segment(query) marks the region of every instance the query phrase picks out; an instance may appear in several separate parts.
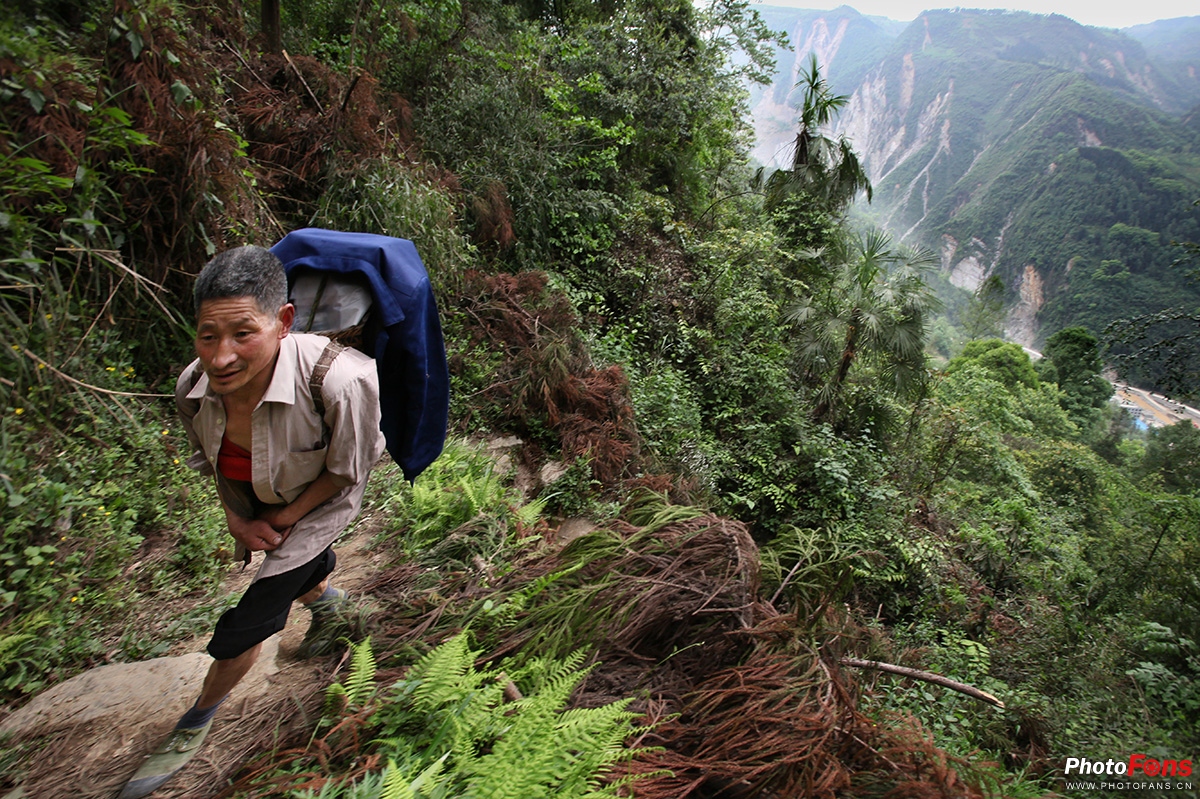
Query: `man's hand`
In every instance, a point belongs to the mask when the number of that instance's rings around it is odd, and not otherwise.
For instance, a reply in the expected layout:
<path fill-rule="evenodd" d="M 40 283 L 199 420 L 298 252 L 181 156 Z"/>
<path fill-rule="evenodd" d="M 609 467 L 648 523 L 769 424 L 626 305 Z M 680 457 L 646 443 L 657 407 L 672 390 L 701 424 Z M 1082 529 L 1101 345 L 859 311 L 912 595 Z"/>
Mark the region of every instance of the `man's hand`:
<path fill-rule="evenodd" d="M 264 522 L 285 537 L 290 530 L 315 508 L 339 492 L 342 487 L 329 471 L 323 471 L 313 483 L 309 484 L 299 496 L 290 503 L 281 505 L 271 505 L 259 512 L 256 521 Z"/>
<path fill-rule="evenodd" d="M 282 544 L 290 531 L 290 527 L 281 531 L 276 529 L 268 522 L 262 519 L 247 520 L 230 512 L 226 517 L 231 535 L 249 551 L 267 551 L 275 549 Z"/>
<path fill-rule="evenodd" d="M 295 514 L 295 510 L 291 505 L 271 506 L 264 510 L 256 517 L 256 521 L 264 522 L 277 532 L 286 533 L 299 519 L 292 518 Z"/>

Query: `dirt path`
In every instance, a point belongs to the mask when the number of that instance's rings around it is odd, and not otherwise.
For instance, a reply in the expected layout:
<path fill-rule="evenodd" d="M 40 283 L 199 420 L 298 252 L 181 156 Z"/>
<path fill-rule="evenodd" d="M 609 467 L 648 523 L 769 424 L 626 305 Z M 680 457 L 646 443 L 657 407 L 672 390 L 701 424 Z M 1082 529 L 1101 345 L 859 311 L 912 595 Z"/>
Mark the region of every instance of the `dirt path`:
<path fill-rule="evenodd" d="M 75 679 L 86 694 L 69 698 L 66 691 L 56 692 L 38 705 L 38 713 L 27 734 L 40 740 L 25 766 L 24 796 L 40 799 L 94 799 L 112 797 L 196 695 L 209 659 L 203 653 L 210 630 L 172 645 L 167 658 L 107 669 L 103 683 L 83 681 L 91 672 Z M 283 631 L 269 639 L 257 664 L 222 707 L 201 753 L 172 781 L 153 796 L 199 799 L 217 794 L 253 752 L 284 736 L 293 725 L 304 725 L 320 712 L 323 693 L 342 665 L 336 656 L 301 660 L 293 656 L 309 625 L 309 613 L 296 607 Z M 334 547 L 339 559 L 333 582 L 350 591 L 352 598 L 364 599 L 358 590 L 384 563 L 387 556 L 368 547 L 384 524 L 377 510 L 365 510 L 353 530 Z M 240 595 L 253 576 L 256 564 L 244 570 L 232 570 L 217 597 Z M 168 696 L 154 696 L 148 670 L 173 668 L 176 689 Z M 148 605 L 147 614 L 178 612 L 178 607 Z"/>

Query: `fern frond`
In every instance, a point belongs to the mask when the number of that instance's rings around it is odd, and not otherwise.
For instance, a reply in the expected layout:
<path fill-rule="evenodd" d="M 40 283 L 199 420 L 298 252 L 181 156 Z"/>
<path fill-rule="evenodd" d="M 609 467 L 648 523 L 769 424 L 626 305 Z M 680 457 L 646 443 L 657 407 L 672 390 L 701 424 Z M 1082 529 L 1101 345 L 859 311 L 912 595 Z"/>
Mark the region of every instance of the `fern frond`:
<path fill-rule="evenodd" d="M 333 683 L 327 687 L 326 692 L 324 710 L 324 714 L 326 718 L 332 718 L 339 715 L 344 711 L 348 704 L 348 695 L 344 685 L 340 683 Z"/>
<path fill-rule="evenodd" d="M 36 635 L 25 633 L 6 635 L 0 636 L 0 670 L 7 666 L 11 659 L 15 660 L 14 652 L 19 652 L 25 643 L 35 639 Z"/>
<path fill-rule="evenodd" d="M 426 768 L 411 782 L 410 787 L 415 794 L 426 794 L 431 793 L 430 788 L 439 787 L 438 783 L 445 781 L 439 780 L 443 772 L 450 753 L 446 753 L 432 763 Z"/>
<path fill-rule="evenodd" d="M 362 707 L 374 694 L 376 686 L 376 663 L 373 653 L 370 638 L 368 637 L 357 644 L 351 644 L 351 664 L 346 683 L 346 700 L 349 707 L 355 708 Z"/>
<path fill-rule="evenodd" d="M 515 509 L 514 516 L 521 525 L 526 526 L 534 525 L 542 516 L 549 499 L 545 497 L 540 497 Z"/>
<path fill-rule="evenodd" d="M 438 706 L 461 698 L 468 688 L 465 684 L 468 673 L 473 671 L 473 662 L 479 653 L 470 651 L 466 633 L 456 636 L 422 656 L 411 668 L 404 682 L 413 682 L 412 703 L 418 711 L 425 712 Z"/>
<path fill-rule="evenodd" d="M 600 777 L 626 753 L 624 742 L 630 734 L 633 715 L 626 710 L 630 699 L 601 707 L 564 711 L 571 694 L 589 671 L 554 663 L 541 666 L 545 673 L 538 692 L 506 707 L 510 724 L 489 753 L 464 766 L 472 776 L 467 794 L 480 799 L 533 799 L 579 795 L 600 788 Z M 569 659 L 577 665 L 583 656 L 576 652 Z"/>
<path fill-rule="evenodd" d="M 387 767 L 384 772 L 380 799 L 415 799 L 415 794 L 406 776 L 396 765 L 395 760 L 389 759 Z"/>
<path fill-rule="evenodd" d="M 615 797 L 617 789 L 602 780 L 616 763 L 633 758 L 639 751 L 624 745 L 637 732 L 627 699 L 598 708 L 566 710 L 572 694 L 591 669 L 582 667 L 588 654 L 576 650 L 560 660 L 548 657 L 529 660 L 518 670 L 510 661 L 495 667 L 474 665 L 479 653 L 471 650 L 467 633 L 461 633 L 420 658 L 386 696 L 374 719 L 379 722 L 378 753 L 391 761 L 384 775 L 383 799 L 463 797 L 474 799 L 573 799 Z M 515 702 L 503 703 L 506 668 L 528 693 Z"/>

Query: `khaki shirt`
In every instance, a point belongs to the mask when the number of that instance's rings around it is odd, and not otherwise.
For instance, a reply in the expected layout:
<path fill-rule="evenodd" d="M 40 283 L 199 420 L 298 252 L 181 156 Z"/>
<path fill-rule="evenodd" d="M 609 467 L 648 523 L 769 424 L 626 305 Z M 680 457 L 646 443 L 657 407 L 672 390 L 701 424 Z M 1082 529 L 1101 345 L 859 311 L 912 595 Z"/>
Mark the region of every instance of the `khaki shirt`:
<path fill-rule="evenodd" d="M 251 418 L 251 482 L 230 481 L 218 472 L 217 459 L 225 429 L 226 417 L 222 397 L 210 391 L 206 373 L 195 380 L 199 361 L 193 361 L 178 379 L 175 392 L 177 408 L 193 451 L 187 464 L 204 474 L 215 475 L 219 495 L 232 511 L 245 518 L 255 518 L 265 505 L 289 504 L 326 469 L 343 489 L 299 520 L 281 546 L 268 552 L 254 580 L 282 573 L 303 565 L 329 546 L 359 513 L 368 475 L 385 448 L 381 432 L 377 374 L 374 361 L 356 350 L 346 349 L 334 360 L 326 376 L 322 391 L 326 408 L 324 418 L 318 416 L 311 397 L 309 378 L 329 339 L 317 335 L 293 333 L 282 339 L 271 382 Z M 238 544 L 239 557 L 245 552 Z"/>

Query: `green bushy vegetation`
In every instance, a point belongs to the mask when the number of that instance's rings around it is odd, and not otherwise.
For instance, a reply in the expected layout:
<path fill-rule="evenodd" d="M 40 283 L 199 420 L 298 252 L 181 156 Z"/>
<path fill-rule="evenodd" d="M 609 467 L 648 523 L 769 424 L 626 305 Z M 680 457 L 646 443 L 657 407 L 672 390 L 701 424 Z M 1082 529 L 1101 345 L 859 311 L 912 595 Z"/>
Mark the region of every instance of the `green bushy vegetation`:
<path fill-rule="evenodd" d="M 0 183 L 3 187 L 0 310 L 0 482 L 2 486 L 0 562 L 6 572 L 0 599 L 0 692 L 8 699 L 30 694 L 52 681 L 123 650 L 114 635 L 144 593 L 167 593 L 215 587 L 223 544 L 208 490 L 193 492 L 184 465 L 186 445 L 168 404 L 154 399 L 162 389 L 163 367 L 177 358 L 187 339 L 176 304 L 160 285 L 130 264 L 128 246 L 139 236 L 122 203 L 121 187 L 147 173 L 137 156 L 155 145 L 111 96 L 79 91 L 102 81 L 101 65 L 85 51 L 59 56 L 47 45 L 66 34 L 39 18 L 20 33 L 10 21 L 0 35 L 0 47 L 22 70 L 5 77 L 1 130 L 8 144 L 0 154 Z M 41 117 L 56 111 L 79 126 L 80 139 L 66 176 L 62 165 L 37 157 L 63 155 L 15 132 L 31 110 Z"/>
<path fill-rule="evenodd" d="M 1050 337 L 1044 364 L 998 338 L 984 307 L 961 348 L 946 325 L 936 339 L 923 254 L 846 221 L 863 176 L 852 161 L 794 159 L 789 175 L 757 181 L 747 166 L 742 79 L 766 72 L 773 35 L 745 2 L 511 3 L 383 3 L 369 32 L 359 4 L 320 1 L 286 6 L 284 38 L 295 62 L 258 53 L 236 6 L 227 7 L 231 59 L 165 47 L 169 30 L 216 24 L 205 11 L 154 5 L 65 34 L 43 7 L 31 51 L 9 30 L 4 46 L 24 59 L 22 73 L 5 74 L 0 179 L 5 188 L 0 374 L 4 591 L 0 595 L 0 687 L 12 701 L 112 654 L 111 633 L 143 597 L 212 584 L 220 573 L 222 534 L 212 495 L 180 463 L 188 454 L 164 398 L 188 353 L 186 277 L 213 247 L 311 223 L 412 237 L 427 261 L 443 312 L 452 372 L 454 433 L 521 435 L 528 467 L 559 459 L 568 472 L 530 500 L 487 455 L 454 436 L 441 459 L 411 487 L 382 469 L 370 491 L 390 553 L 415 574 L 407 602 L 441 633 L 470 626 L 481 646 L 519 649 L 503 666 L 471 650 L 466 635 L 389 667 L 409 671 L 380 689 L 370 648 L 360 644 L 315 749 L 266 767 L 264 785 L 323 771 L 315 796 L 616 795 L 598 775 L 637 753 L 622 746 L 635 729 L 627 701 L 581 711 L 569 699 L 586 672 L 577 650 L 629 625 L 652 592 L 669 587 L 695 599 L 691 624 L 733 577 L 706 592 L 662 578 L 656 568 L 702 540 L 705 567 L 730 559 L 754 591 L 732 610 L 769 609 L 770 630 L 754 646 L 834 660 L 849 651 L 944 674 L 1003 698 L 1003 713 L 951 692 L 892 677 L 865 679 L 854 701 L 882 725 L 911 712 L 948 752 L 1004 768 L 990 773 L 998 795 L 1048 790 L 1066 753 L 1195 750 L 1200 604 L 1193 569 L 1200 553 L 1196 430 L 1182 425 L 1137 437 L 1105 402 L 1097 339 L 1075 327 Z M 29 75 L 60 39 L 80 62 L 54 66 L 78 82 L 107 88 L 117 69 L 154 66 L 183 86 L 157 106 L 164 120 L 190 119 L 216 152 L 200 213 L 172 235 L 122 211 L 123 192 L 170 175 L 196 153 L 178 146 L 157 161 L 153 115 L 83 110 Z M 1165 273 L 1159 228 L 1046 218 L 1124 254 L 1079 272 L 1098 282 Z M 617 515 L 530 577 L 523 572 L 563 515 Z M 672 673 L 695 643 L 673 648 L 682 620 L 667 614 L 643 635 L 645 672 Z M 828 112 L 808 114 L 805 142 L 845 156 L 849 145 L 823 132 L 839 104 L 812 65 L 807 99 Z M 84 131 L 72 160 L 34 134 L 39 123 L 75 108 L 65 130 Z M 1109 154 L 1077 150 L 1061 172 L 1078 177 Z M 262 121 L 288 101 L 303 109 L 278 129 Z M 128 639 L 113 658 L 155 652 L 145 639 Z M 191 255 L 157 272 L 187 240 Z M 205 617 L 202 609 L 174 621 L 180 630 Z M 452 597 L 438 593 L 455 579 L 469 587 Z M 526 697 L 502 703 L 508 680 Z M 940 349 L 945 368 L 932 369 L 927 350 Z M 1169 206 L 1182 189 L 1157 183 Z M 1153 165 L 1169 181 L 1170 159 Z"/>
<path fill-rule="evenodd" d="M 310 770 L 318 769 L 323 788 L 289 794 L 312 799 L 373 799 L 399 797 L 487 796 L 516 799 L 527 797 L 615 797 L 624 781 L 603 781 L 614 764 L 638 754 L 623 743 L 637 732 L 626 700 L 600 707 L 567 709 L 570 694 L 586 675 L 581 652 L 560 660 L 534 659 L 517 669 L 505 664 L 481 669 L 474 663 L 482 653 L 469 650 L 469 635 L 463 632 L 419 658 L 401 679 L 383 687 L 376 683 L 376 668 L 369 638 L 353 648 L 352 665 L 345 682 L 331 686 L 322 744 L 333 753 L 352 735 L 371 735 L 370 751 L 350 750 L 385 766 L 363 772 L 356 757 L 342 763 L 300 759 L 288 765 L 287 771 L 301 775 L 295 782 L 311 782 Z"/>
<path fill-rule="evenodd" d="M 93 402 L 111 411 L 122 408 L 127 416 L 100 415 L 69 420 L 36 418 L 37 392 L 12 402 L 0 426 L 3 455 L 0 477 L 4 490 L 0 514 L 3 536 L 0 561 L 6 576 L 0 598 L 0 694 L 16 700 L 76 671 L 83 664 L 102 662 L 117 653 L 140 654 L 145 644 L 118 634 L 146 596 L 180 596 L 192 590 L 213 591 L 232 553 L 211 487 L 196 491 L 191 473 L 180 461 L 186 443 L 176 423 L 159 408 L 113 406 L 102 399 Z M 122 433 L 98 438 L 88 430 L 119 428 Z M 86 409 L 82 396 L 73 403 Z"/>

